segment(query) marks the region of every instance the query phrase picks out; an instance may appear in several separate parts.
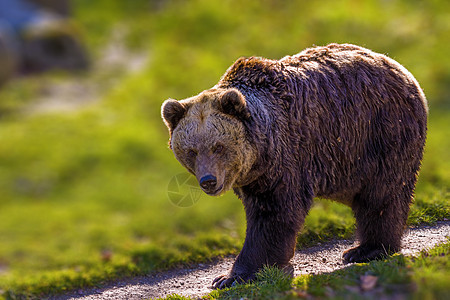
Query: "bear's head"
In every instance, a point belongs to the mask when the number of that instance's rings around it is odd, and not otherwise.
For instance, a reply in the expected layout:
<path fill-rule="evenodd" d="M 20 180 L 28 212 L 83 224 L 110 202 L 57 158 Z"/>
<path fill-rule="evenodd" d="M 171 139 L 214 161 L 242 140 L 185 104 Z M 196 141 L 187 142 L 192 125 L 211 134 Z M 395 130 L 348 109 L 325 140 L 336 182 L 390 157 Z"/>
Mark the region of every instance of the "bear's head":
<path fill-rule="evenodd" d="M 170 136 L 169 144 L 177 160 L 191 173 L 195 175 L 203 191 L 210 195 L 218 195 L 234 187 L 242 185 L 248 180 L 246 177 L 256 159 L 256 150 L 249 140 L 244 124 L 250 117 L 245 98 L 239 90 L 233 89 L 213 89 L 205 91 L 196 96 L 184 100 L 178 101 L 171 99 L 165 101 L 162 106 L 162 117 L 169 130 Z"/>

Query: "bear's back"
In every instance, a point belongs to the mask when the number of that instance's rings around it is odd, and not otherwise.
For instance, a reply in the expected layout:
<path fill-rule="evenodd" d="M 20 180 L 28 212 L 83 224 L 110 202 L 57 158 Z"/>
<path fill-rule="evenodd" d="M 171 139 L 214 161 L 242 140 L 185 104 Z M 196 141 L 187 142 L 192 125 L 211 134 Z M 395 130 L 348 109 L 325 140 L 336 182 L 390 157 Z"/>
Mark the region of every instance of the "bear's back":
<path fill-rule="evenodd" d="M 394 154 L 395 159 L 416 155 L 415 150 L 423 148 L 426 131 L 427 108 L 425 96 L 413 76 L 404 68 L 392 59 L 364 48 L 347 44 L 342 45 L 332 44 L 326 46 L 307 49 L 295 55 L 276 60 L 254 57 L 240 59 L 225 73 L 218 85 L 224 87 L 235 87 L 242 91 L 249 102 L 257 100 L 257 104 L 249 105 L 254 116 L 269 115 L 268 122 L 264 122 L 264 127 L 276 128 L 276 132 L 271 133 L 275 140 L 295 139 L 296 144 L 281 142 L 277 145 L 290 145 L 286 152 L 301 164 L 308 163 L 307 169 L 316 170 L 316 174 L 322 174 L 316 183 L 317 194 L 329 195 L 334 193 L 334 187 L 338 190 L 351 190 L 358 187 L 358 183 L 344 178 L 369 178 L 376 173 L 382 156 L 386 153 Z M 418 163 L 422 155 L 414 159 Z"/>

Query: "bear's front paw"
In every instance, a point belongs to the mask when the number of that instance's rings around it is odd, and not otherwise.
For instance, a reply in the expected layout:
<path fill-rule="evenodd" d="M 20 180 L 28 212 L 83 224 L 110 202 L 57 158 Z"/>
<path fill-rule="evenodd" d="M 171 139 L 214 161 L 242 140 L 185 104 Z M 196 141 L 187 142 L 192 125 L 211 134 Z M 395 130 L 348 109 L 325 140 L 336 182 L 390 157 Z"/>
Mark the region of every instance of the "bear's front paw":
<path fill-rule="evenodd" d="M 221 289 L 233 286 L 236 284 L 244 283 L 249 281 L 253 279 L 255 275 L 243 274 L 238 275 L 236 274 L 232 275 L 228 274 L 229 275 L 222 275 L 215 278 L 212 283 L 212 287 L 215 289 Z"/>
<path fill-rule="evenodd" d="M 345 263 L 358 263 L 367 262 L 373 260 L 382 259 L 388 256 L 390 254 L 383 248 L 373 246 L 363 245 L 365 246 L 360 246 L 346 250 L 343 254 L 343 259 Z"/>

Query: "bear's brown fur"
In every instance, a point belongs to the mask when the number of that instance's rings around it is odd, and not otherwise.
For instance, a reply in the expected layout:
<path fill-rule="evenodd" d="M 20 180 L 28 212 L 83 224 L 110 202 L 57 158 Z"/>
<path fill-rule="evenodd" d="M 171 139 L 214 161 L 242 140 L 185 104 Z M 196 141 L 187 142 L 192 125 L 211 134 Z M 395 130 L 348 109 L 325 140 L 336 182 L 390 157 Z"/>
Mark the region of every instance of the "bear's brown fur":
<path fill-rule="evenodd" d="M 170 146 L 179 162 L 196 176 L 203 190 L 210 195 L 218 195 L 232 187 L 242 201 L 246 211 L 247 227 L 245 243 L 229 274 L 218 277 L 213 284 L 218 288 L 229 286 L 234 282 L 250 280 L 263 265 L 288 266 L 294 252 L 296 237 L 310 208 L 314 196 L 328 198 L 350 205 L 356 218 L 359 246 L 343 253 L 346 262 L 361 262 L 379 258 L 399 250 L 420 165 L 426 136 L 427 106 L 426 98 L 414 77 L 402 66 L 388 57 L 357 46 L 346 44 L 331 44 L 327 46 L 308 49 L 296 55 L 274 60 L 255 57 L 241 58 L 230 67 L 216 86 L 193 97 L 181 101 L 167 100 L 162 107 L 162 116 L 170 132 Z"/>

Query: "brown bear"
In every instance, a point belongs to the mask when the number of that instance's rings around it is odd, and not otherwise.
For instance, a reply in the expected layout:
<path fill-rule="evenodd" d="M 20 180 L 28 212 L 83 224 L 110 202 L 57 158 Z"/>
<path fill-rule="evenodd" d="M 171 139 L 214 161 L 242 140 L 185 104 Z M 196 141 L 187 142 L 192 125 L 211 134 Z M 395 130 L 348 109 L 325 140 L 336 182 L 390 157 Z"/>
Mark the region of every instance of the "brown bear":
<path fill-rule="evenodd" d="M 232 188 L 244 205 L 247 221 L 247 227 L 244 245 L 229 274 L 217 277 L 212 284 L 216 289 L 253 279 L 256 272 L 266 264 L 285 268 L 294 254 L 297 235 L 311 206 L 314 197 L 328 198 L 351 206 L 355 216 L 359 246 L 346 251 L 343 256 L 345 262 L 363 262 L 384 257 L 399 250 L 423 153 L 427 124 L 427 101 L 417 81 L 405 68 L 392 59 L 364 48 L 348 44 L 331 44 L 327 46 L 307 49 L 296 55 L 274 60 L 256 57 L 240 58 L 231 66 L 214 87 L 190 98 L 180 101 L 169 99 L 162 106 L 162 116 L 170 132 L 170 146 L 177 160 L 191 173 L 195 175 L 203 191 L 210 195 L 219 195 Z"/>

